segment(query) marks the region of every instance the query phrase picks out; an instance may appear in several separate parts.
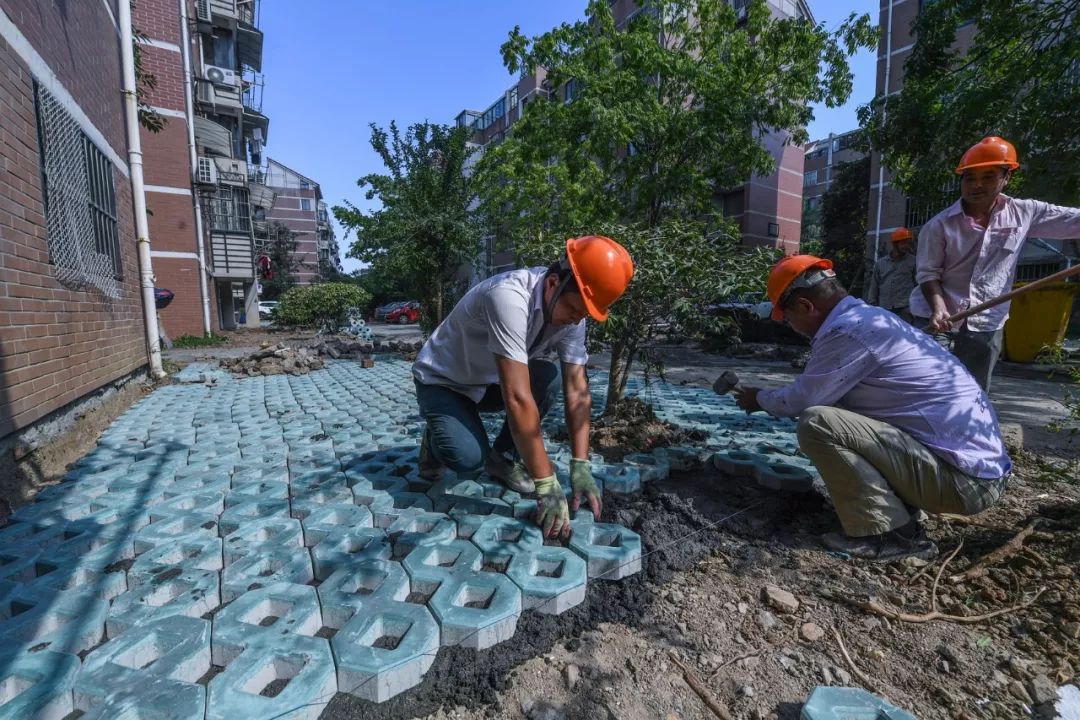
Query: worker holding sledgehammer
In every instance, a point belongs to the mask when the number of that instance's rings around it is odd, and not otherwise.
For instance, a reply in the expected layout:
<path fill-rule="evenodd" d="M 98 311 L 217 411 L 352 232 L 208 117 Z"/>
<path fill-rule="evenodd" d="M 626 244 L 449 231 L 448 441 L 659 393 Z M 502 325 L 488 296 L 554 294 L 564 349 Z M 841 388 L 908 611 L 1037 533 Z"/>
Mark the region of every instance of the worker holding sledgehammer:
<path fill-rule="evenodd" d="M 960 362 L 927 334 L 886 310 L 849 296 L 836 278 L 831 261 L 805 254 L 783 258 L 772 268 L 767 285 L 773 320 L 785 322 L 811 341 L 810 357 L 802 374 L 788 387 L 772 390 L 736 386 L 736 403 L 747 412 L 762 410 L 779 417 L 798 417 L 797 434 L 801 450 L 816 466 L 835 506 L 843 531 L 825 534 L 821 540 L 828 549 L 871 560 L 890 561 L 908 557 L 931 558 L 938 552 L 935 544 L 927 538 L 913 514 L 917 508 L 936 513 L 976 514 L 990 507 L 1002 495 L 1012 468 L 990 400 Z M 721 377 L 716 386 L 719 391 L 734 385 L 734 376 Z"/>
<path fill-rule="evenodd" d="M 599 521 L 602 500 L 589 463 L 591 397 L 586 374 L 585 315 L 601 323 L 607 320 L 609 306 L 623 294 L 635 269 L 629 253 L 615 241 L 600 235 L 567 240 L 565 257 L 551 266 L 513 270 L 486 279 L 469 290 L 426 341 L 412 367 L 420 413 L 426 422 L 419 459 L 421 477 L 437 481 L 446 466 L 463 477 L 477 476 L 482 470 L 517 493 L 538 495 L 538 521 L 547 537 L 569 537 L 569 506 L 544 445 L 540 423 L 553 403 L 561 377 L 572 456 L 570 471 L 573 510 L 584 499 Z M 498 436 L 490 444 L 479 412 L 506 409 L 506 419 Z M 550 359 L 557 354 L 559 366 Z"/>
<path fill-rule="evenodd" d="M 1013 198 L 1002 193 L 1014 170 L 1019 167 L 1015 146 L 1000 137 L 988 136 L 966 151 L 955 171 L 959 174 L 961 199 L 928 221 L 921 231 L 916 264 L 917 288 L 911 292 L 910 309 L 918 324 L 927 328 L 946 346 L 951 336 L 953 351 L 983 389 L 989 392 L 992 372 L 1002 347 L 1003 330 L 1009 311 L 1008 301 L 969 316 L 960 323 L 952 322 L 949 317 L 1006 292 L 1012 286 L 1023 242 L 1030 235 L 1047 239 L 1080 238 L 1080 209 L 1057 206 L 1036 200 Z"/>

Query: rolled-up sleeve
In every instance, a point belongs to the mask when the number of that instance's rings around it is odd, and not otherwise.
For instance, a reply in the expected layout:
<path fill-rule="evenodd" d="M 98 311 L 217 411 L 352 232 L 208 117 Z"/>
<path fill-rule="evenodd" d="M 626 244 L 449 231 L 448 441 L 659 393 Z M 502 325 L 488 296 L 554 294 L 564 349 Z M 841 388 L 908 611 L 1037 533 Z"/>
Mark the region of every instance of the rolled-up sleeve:
<path fill-rule="evenodd" d="M 847 334 L 834 332 L 816 341 L 808 363 L 803 373 L 789 386 L 774 390 L 764 390 L 758 393 L 758 404 L 769 414 L 779 417 L 795 417 L 809 407 L 833 405 L 878 367 L 878 360 L 861 342 Z"/>
<path fill-rule="evenodd" d="M 918 284 L 933 280 L 941 280 L 945 261 L 946 236 L 941 219 L 937 218 L 928 223 L 919 234 L 919 239 L 916 257 L 916 266 L 915 279 Z"/>
<path fill-rule="evenodd" d="M 503 286 L 496 286 L 487 293 L 483 304 L 488 323 L 488 350 L 495 354 L 527 365 L 529 359 L 526 341 L 528 329 L 528 298 L 514 288 Z"/>
<path fill-rule="evenodd" d="M 558 343 L 558 353 L 561 362 L 574 365 L 586 365 L 589 357 L 586 348 L 586 321 L 582 320 L 565 334 Z"/>
<path fill-rule="evenodd" d="M 1031 214 L 1031 222 L 1029 233 L 1032 236 L 1049 239 L 1075 239 L 1080 238 L 1080 208 L 1072 208 L 1050 204 L 1045 202 L 1034 200 L 1018 201 L 1023 202 Z"/>

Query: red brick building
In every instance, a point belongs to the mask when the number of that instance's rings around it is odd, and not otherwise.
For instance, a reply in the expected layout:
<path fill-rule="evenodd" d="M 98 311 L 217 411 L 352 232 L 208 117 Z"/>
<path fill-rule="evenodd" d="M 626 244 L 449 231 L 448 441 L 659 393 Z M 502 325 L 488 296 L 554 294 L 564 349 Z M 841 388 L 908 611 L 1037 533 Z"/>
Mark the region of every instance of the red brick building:
<path fill-rule="evenodd" d="M 124 114 L 117 1 L 56 3 L 0 0 L 0 441 L 101 388 L 129 376 L 147 365 Z"/>
<path fill-rule="evenodd" d="M 273 194 L 273 206 L 265 215 L 266 222 L 282 222 L 293 234 L 297 245 L 294 257 L 298 264 L 296 275 L 297 285 L 309 285 L 326 278 L 332 267 L 341 273 L 338 245 L 330 222 L 326 204 L 323 200 L 319 183 L 275 160 L 269 159 L 261 177 L 263 182 Z"/>

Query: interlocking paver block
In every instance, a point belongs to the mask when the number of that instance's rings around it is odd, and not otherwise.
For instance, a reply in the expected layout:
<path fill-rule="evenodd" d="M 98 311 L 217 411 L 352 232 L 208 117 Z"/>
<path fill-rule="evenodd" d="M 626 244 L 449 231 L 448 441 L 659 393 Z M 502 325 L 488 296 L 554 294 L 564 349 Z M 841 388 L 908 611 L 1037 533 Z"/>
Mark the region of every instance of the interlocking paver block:
<path fill-rule="evenodd" d="M 22 720 L 29 718 L 44 720 L 59 720 L 66 717 L 74 710 L 72 688 L 81 663 L 75 655 L 50 651 L 41 651 L 30 654 L 20 654 L 0 658 L 0 665 L 3 669 L 0 682 L 0 720 Z"/>
<path fill-rule="evenodd" d="M 323 625 L 322 616 L 316 589 L 311 586 L 282 582 L 246 593 L 222 609 L 213 619 L 212 661 L 215 665 L 226 666 L 253 643 L 267 642 L 266 636 L 290 633 L 313 637 Z"/>
<path fill-rule="evenodd" d="M 488 572 L 451 574 L 429 600 L 427 604 L 440 625 L 442 645 L 458 645 L 480 649 L 492 646 L 513 636 L 522 608 L 521 591 L 509 578 L 501 574 Z"/>
<path fill-rule="evenodd" d="M 315 579 L 323 581 L 340 568 L 362 559 L 389 560 L 393 554 L 390 540 L 385 531 L 377 528 L 341 528 L 330 533 L 320 542 L 311 549 L 313 568 Z"/>
<path fill-rule="evenodd" d="M 250 521 L 268 518 L 286 518 L 290 516 L 290 503 L 288 499 L 268 498 L 259 497 L 231 506 L 220 514 L 219 521 L 222 535 L 226 536 L 245 526 Z"/>
<path fill-rule="evenodd" d="M 456 538 L 457 524 L 445 514 L 430 512 L 407 512 L 399 515 L 385 530 L 393 545 L 393 554 L 396 559 L 403 558 L 419 546 L 445 543 Z"/>
<path fill-rule="evenodd" d="M 560 547 L 547 546 L 535 551 L 518 553 L 510 558 L 506 574 L 522 591 L 522 604 L 524 609 L 534 609 L 545 614 L 560 614 L 584 601 L 587 587 L 587 569 L 585 561 L 569 549 Z"/>
<path fill-rule="evenodd" d="M 222 602 L 228 602 L 248 591 L 269 585 L 281 581 L 305 584 L 314 579 L 309 550 L 302 546 L 274 547 L 263 548 L 259 553 L 243 558 L 226 566 L 222 573 Z"/>
<path fill-rule="evenodd" d="M 247 556 L 257 554 L 266 548 L 275 547 L 303 546 L 303 536 L 300 522 L 291 518 L 272 518 L 255 520 L 245 524 L 240 529 L 223 537 L 223 558 L 226 566 Z"/>
<path fill-rule="evenodd" d="M 240 718 L 283 718 L 316 720 L 339 688 L 333 658 L 328 640 L 287 633 L 274 633 L 266 636 L 269 641 L 253 644 L 232 661 L 226 669 L 209 682 L 206 720 L 236 720 Z M 271 687 L 278 693 L 260 694 Z M 283 681 L 287 682 L 284 688 L 275 688 Z"/>
<path fill-rule="evenodd" d="M 191 533 L 202 534 L 213 537 L 218 536 L 218 519 L 215 514 L 188 512 L 152 523 L 143 528 L 135 535 L 134 546 L 136 553 L 142 553 L 164 544 L 175 543 L 180 538 Z"/>
<path fill-rule="evenodd" d="M 759 464 L 755 470 L 755 478 L 760 485 L 771 489 L 789 492 L 810 492 L 813 487 L 813 476 L 807 471 L 802 468 L 784 463 L 771 462 Z"/>
<path fill-rule="evenodd" d="M 198 684 L 171 680 L 153 676 L 143 676 L 135 688 L 119 688 L 80 717 L 80 720 L 204 720 L 206 707 L 206 688 Z"/>
<path fill-rule="evenodd" d="M 587 562 L 588 578 L 617 580 L 641 571 L 641 543 L 640 536 L 623 526 L 612 524 L 573 521 L 569 548 Z"/>
<path fill-rule="evenodd" d="M 195 492 L 171 497 L 170 499 L 151 505 L 149 509 L 151 522 L 173 518 L 179 515 L 191 512 L 219 515 L 223 511 L 225 494 L 221 492 Z"/>
<path fill-rule="evenodd" d="M 474 544 L 466 540 L 455 540 L 447 542 L 421 546 L 402 560 L 402 565 L 414 583 L 418 580 L 425 581 L 444 581 L 452 575 L 459 574 L 470 574 L 480 571 L 483 563 L 482 555 Z"/>
<path fill-rule="evenodd" d="M 74 688 L 75 707 L 84 711 L 105 701 L 118 690 L 129 688 L 139 688 L 143 683 L 160 678 L 192 684 L 209 670 L 211 661 L 211 626 L 208 621 L 192 617 L 170 616 L 147 623 L 136 632 L 126 633 L 109 641 L 87 655 Z"/>
<path fill-rule="evenodd" d="M 75 653 L 91 648 L 103 638 L 108 604 L 92 595 L 68 595 L 62 592 L 50 593 L 14 593 L 8 598 L 0 615 L 8 619 L 0 623 L 0 646 L 7 652 L 30 649 Z"/>
<path fill-rule="evenodd" d="M 377 601 L 405 601 L 410 591 L 409 578 L 399 562 L 363 559 L 337 570 L 317 588 L 323 615 L 323 621 L 326 626 L 337 629 L 346 624 L 351 618 L 362 610 L 366 613 L 368 608 Z"/>
<path fill-rule="evenodd" d="M 222 539 L 194 533 L 178 538 L 175 543 L 159 546 L 139 556 L 131 566 L 127 573 L 129 585 L 133 587 L 149 582 L 153 582 L 167 573 L 173 575 L 178 567 L 181 571 L 190 570 L 219 571 L 223 569 Z"/>
<path fill-rule="evenodd" d="M 365 506 L 360 506 L 352 504 L 330 504 L 317 509 L 303 519 L 302 523 L 304 534 L 304 544 L 309 547 L 317 545 L 330 533 L 344 529 L 372 528 L 373 524 L 371 511 Z"/>
<path fill-rule="evenodd" d="M 524 550 L 533 550 L 543 546 L 543 536 L 541 530 L 533 523 L 529 523 L 519 520 L 495 516 L 487 518 L 469 538 L 482 552 L 499 555 L 511 554 Z"/>
<path fill-rule="evenodd" d="M 125 572 L 110 572 L 107 568 L 109 559 L 96 556 L 89 560 L 82 558 L 62 558 L 53 560 L 49 552 L 45 552 L 38 556 L 34 563 L 35 579 L 25 583 L 27 591 L 36 594 L 42 593 L 46 595 L 61 592 L 72 597 L 86 594 L 107 601 L 128 590 Z"/>
<path fill-rule="evenodd" d="M 331 643 L 337 668 L 338 690 L 376 702 L 383 702 L 420 683 L 424 674 L 432 664 L 440 645 L 440 627 L 425 607 L 403 602 L 383 602 L 377 611 L 356 614 L 332 639 Z"/>
<path fill-rule="evenodd" d="M 179 567 L 156 576 L 151 582 L 139 585 L 114 599 L 106 621 L 106 629 L 109 638 L 115 638 L 134 626 L 176 615 L 197 618 L 219 606 L 223 600 L 219 574 L 215 571 L 197 570 L 182 571 Z"/>

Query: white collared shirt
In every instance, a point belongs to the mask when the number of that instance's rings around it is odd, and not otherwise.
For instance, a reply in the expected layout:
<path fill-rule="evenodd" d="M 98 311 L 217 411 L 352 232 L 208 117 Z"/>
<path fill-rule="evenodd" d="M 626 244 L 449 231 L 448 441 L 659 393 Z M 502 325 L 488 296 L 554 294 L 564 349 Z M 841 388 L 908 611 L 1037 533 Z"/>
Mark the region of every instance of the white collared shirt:
<path fill-rule="evenodd" d="M 527 364 L 530 359 L 547 358 L 556 353 L 563 364 L 586 365 L 589 358 L 585 347 L 586 319 L 574 325 L 545 327 L 543 301 L 544 278 L 548 269 L 538 267 L 509 271 L 484 280 L 469 290 L 424 344 L 413 365 L 413 377 L 422 384 L 447 386 L 479 403 L 488 386 L 499 383 L 496 355 Z M 532 349 L 533 343 L 542 331 L 545 337 Z"/>

